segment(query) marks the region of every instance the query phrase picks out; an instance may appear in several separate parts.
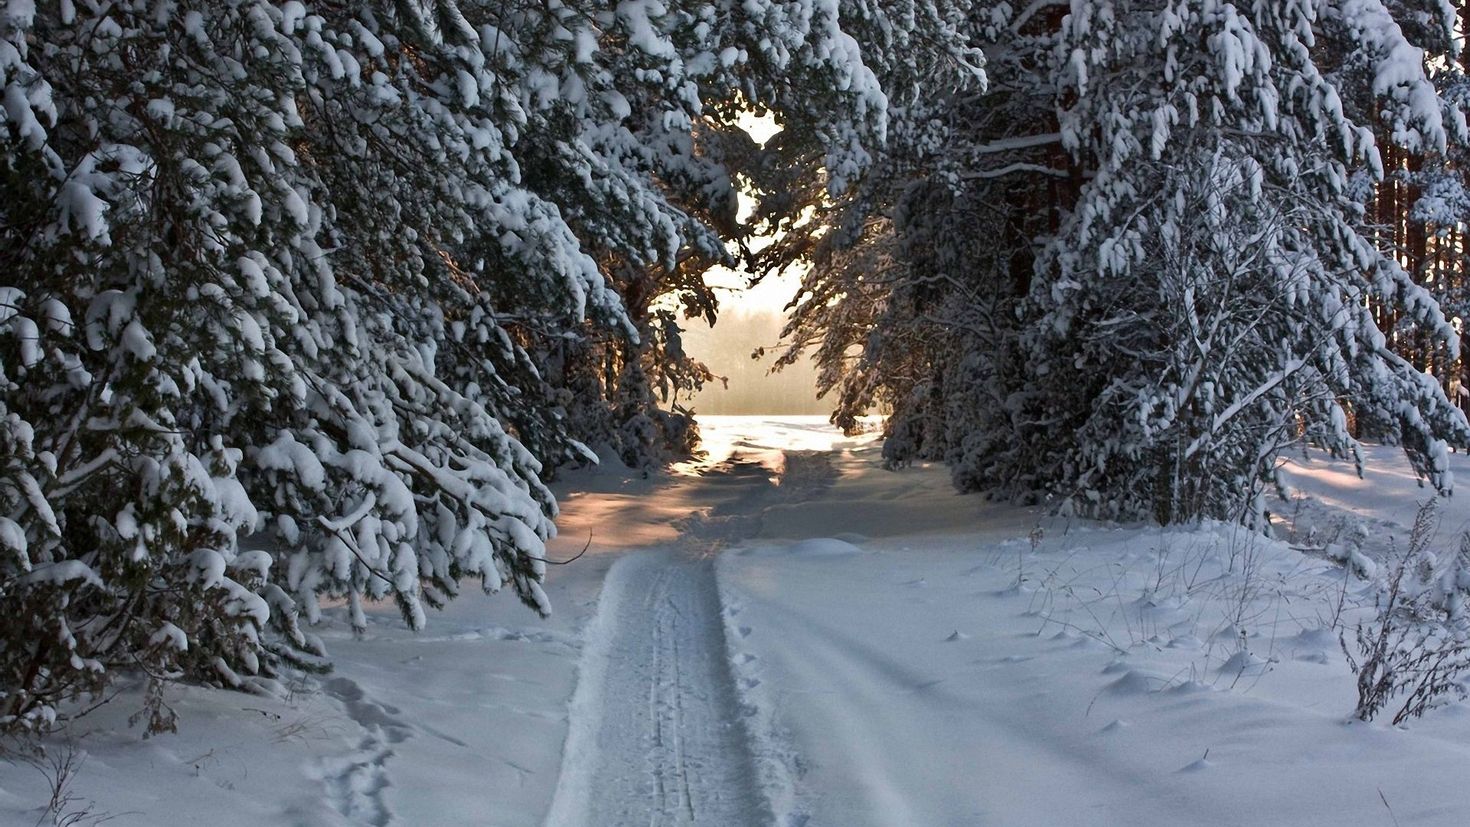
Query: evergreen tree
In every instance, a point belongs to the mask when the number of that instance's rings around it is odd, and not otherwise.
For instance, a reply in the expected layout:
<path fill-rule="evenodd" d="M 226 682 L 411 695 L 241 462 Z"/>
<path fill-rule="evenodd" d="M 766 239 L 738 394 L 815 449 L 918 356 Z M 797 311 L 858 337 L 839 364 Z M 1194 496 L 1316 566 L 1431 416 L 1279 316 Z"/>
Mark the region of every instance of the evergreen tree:
<path fill-rule="evenodd" d="M 1426 76 L 1424 46 L 1442 50 L 1450 35 L 1447 16 L 1372 2 L 1177 3 L 1128 1 L 995 9 L 985 16 L 991 106 L 959 94 L 936 106 L 965 138 L 911 171 L 894 173 L 869 222 L 881 230 L 813 271 L 807 289 L 835 297 L 813 317 L 872 318 L 876 329 L 863 340 L 819 319 L 804 330 L 823 336 L 822 359 L 833 367 L 860 345 L 861 392 L 842 398 L 847 411 L 876 399 L 893 405 L 887 450 L 895 463 L 916 457 L 947 459 L 961 487 L 1054 497 L 1059 505 L 1097 515 L 1184 520 L 1207 516 L 1257 522 L 1281 450 L 1303 438 L 1341 455 L 1356 455 L 1347 413 L 1379 423 L 1379 433 L 1403 443 L 1416 470 L 1447 488 L 1446 439 L 1465 445 L 1470 429 L 1435 381 L 1394 351 L 1374 316 L 1386 307 L 1415 333 L 1456 354 L 1459 338 L 1430 294 L 1379 239 L 1365 203 L 1386 172 L 1376 132 L 1411 152 L 1438 152 L 1463 135 L 1464 119 Z M 865 248 L 891 259 L 889 284 L 874 286 L 843 272 Z"/>
<path fill-rule="evenodd" d="M 554 406 L 568 388 L 549 373 L 551 343 L 598 338 L 633 351 L 654 338 L 624 267 L 674 269 L 685 254 L 724 255 L 715 216 L 732 200 L 728 171 L 695 149 L 704 118 L 729 119 L 737 95 L 820 114 L 829 167 L 856 175 L 883 132 L 881 94 L 831 5 L 800 2 L 516 6 L 475 0 L 403 0 L 347 4 L 231 0 L 8 3 L 0 5 L 0 83 L 4 104 L 0 195 L 0 598 L 10 619 L 0 637 L 0 728 L 28 731 L 51 723 L 58 701 L 102 689 L 118 669 L 140 668 L 153 678 L 150 727 L 173 725 L 157 686 L 180 677 L 266 690 L 283 661 L 320 665 L 323 652 L 300 621 L 316 622 L 321 594 L 344 598 L 358 627 L 364 599 L 394 599 L 414 629 L 468 577 L 493 592 L 507 585 L 538 612 L 549 610 L 540 585 L 556 507 L 542 480 L 547 464 L 586 454 L 578 424 Z M 620 366 L 599 397 L 633 425 L 657 379 Z"/>

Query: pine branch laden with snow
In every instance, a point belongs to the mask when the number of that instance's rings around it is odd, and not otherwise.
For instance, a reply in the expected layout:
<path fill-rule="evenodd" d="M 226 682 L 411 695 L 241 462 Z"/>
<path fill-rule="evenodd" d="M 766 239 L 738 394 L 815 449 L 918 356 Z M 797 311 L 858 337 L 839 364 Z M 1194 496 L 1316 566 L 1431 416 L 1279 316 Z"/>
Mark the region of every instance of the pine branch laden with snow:
<path fill-rule="evenodd" d="M 732 173 L 696 145 L 703 118 L 733 118 L 736 93 L 765 107 L 791 106 L 821 133 L 835 185 L 860 173 L 884 132 L 884 98 L 832 3 L 772 2 L 684 6 L 650 2 L 523 7 L 469 0 L 319 4 L 252 0 L 159 6 L 145 1 L 42 3 L 0 3 L 0 75 L 5 143 L 0 179 L 0 350 L 0 590 L 10 622 L 0 643 L 0 727 L 14 731 L 49 726 L 59 700 L 101 690 L 118 669 L 140 668 L 159 681 L 187 677 L 242 688 L 268 688 L 281 659 L 320 665 L 321 646 L 299 621 L 317 622 L 321 595 L 345 599 L 352 624 L 361 626 L 363 600 L 395 600 L 413 628 L 471 577 L 490 593 L 508 585 L 536 611 L 549 611 L 540 583 L 556 505 L 541 480 L 545 463 L 584 453 L 545 373 L 545 342 L 591 334 L 635 348 L 647 322 L 629 314 L 609 262 L 672 270 L 687 251 L 724 255 L 717 215 L 733 208 Z M 630 374 L 635 397 L 654 380 Z"/>
<path fill-rule="evenodd" d="M 892 463 L 918 458 L 947 460 L 960 487 L 1045 497 L 1090 515 L 1175 520 L 1215 517 L 1258 523 L 1280 451 L 1304 437 L 1343 456 L 1356 454 L 1348 416 L 1381 424 L 1435 487 L 1449 489 L 1445 441 L 1470 441 L 1470 428 L 1438 383 L 1393 351 L 1373 312 L 1392 313 L 1454 360 L 1460 339 L 1431 295 L 1378 241 L 1365 201 L 1385 170 L 1375 132 L 1413 152 L 1439 152 L 1465 137 L 1464 116 L 1426 72 L 1426 49 L 1450 50 L 1452 17 L 1436 4 L 1322 3 L 1291 1 L 1241 6 L 1228 3 L 1088 2 L 975 12 L 990 79 L 989 94 L 956 93 L 929 105 L 956 140 L 888 169 L 872 208 L 891 218 L 884 232 L 857 239 L 853 251 L 817 260 L 791 332 L 797 349 L 817 341 L 830 386 L 845 388 L 838 416 L 876 401 L 892 406 L 886 453 Z M 847 267 L 866 249 L 887 251 L 883 269 Z M 839 324 L 842 318 L 870 318 L 867 328 Z"/>
<path fill-rule="evenodd" d="M 478 307 L 473 274 L 456 273 L 447 251 L 480 226 L 521 232 L 513 253 L 545 274 L 543 313 L 618 315 L 618 302 L 549 204 L 506 183 L 514 167 L 493 113 L 468 99 L 494 82 L 482 59 L 373 14 L 328 21 L 295 4 L 234 4 L 164 13 L 142 3 L 8 13 L 5 79 L 11 127 L 7 163 L 5 261 L 18 284 L 9 289 L 8 350 L 5 404 L 10 433 L 5 510 L 24 542 L 4 588 L 18 621 L 5 645 L 5 722 L 50 715 L 53 700 L 100 687 L 112 668 L 140 666 L 159 679 L 188 675 L 242 688 L 272 672 L 272 656 L 317 649 L 297 625 L 298 614 L 315 621 L 317 594 L 398 601 L 412 625 L 423 625 L 422 600 L 455 591 L 459 577 L 475 574 L 492 591 L 506 581 L 542 611 L 539 559 L 555 507 L 536 477 L 538 466 L 494 418 L 495 363 L 512 349 Z M 435 370 L 435 352 L 459 344 L 445 330 L 444 318 L 466 318 L 465 337 L 478 336 L 476 380 L 447 384 Z"/>
<path fill-rule="evenodd" d="M 1075 103 L 1062 110 L 1062 140 L 1093 169 L 1075 208 L 1043 255 L 1030 294 L 1039 316 L 1026 341 L 1039 375 L 1063 393 L 1048 403 L 1078 412 L 1076 436 L 1067 454 L 1075 500 L 1090 510 L 1123 515 L 1151 513 L 1167 521 L 1205 516 L 1257 519 L 1261 484 L 1271 482 L 1278 452 L 1302 435 L 1342 455 L 1355 451 L 1341 404 L 1386 422 L 1436 488 L 1448 488 L 1444 439 L 1466 442 L 1470 429 L 1435 383 L 1390 351 L 1366 304 L 1369 298 L 1392 305 L 1453 351 L 1459 341 L 1431 296 L 1369 238 L 1352 178 L 1353 169 L 1382 170 L 1371 131 L 1345 111 L 1336 63 L 1364 66 L 1396 142 L 1422 149 L 1445 146 L 1444 104 L 1423 71 L 1424 51 L 1409 44 L 1388 10 L 1374 1 L 1318 9 L 1314 4 L 1284 3 L 1244 10 L 1228 5 L 1101 5 L 1070 18 L 1061 36 L 1070 46 L 1063 87 Z M 1318 39 L 1336 44 L 1323 58 L 1312 55 Z"/>
<path fill-rule="evenodd" d="M 876 403 L 891 404 L 934 351 L 924 344 L 935 332 L 920 309 L 918 318 L 904 315 L 905 274 L 910 265 L 897 248 L 904 243 L 894 235 L 896 204 L 932 197 L 947 201 L 949 193 L 909 188 L 912 179 L 930 173 L 968 143 L 967 123 L 953 116 L 952 102 L 980 98 L 990 78 L 986 68 L 997 58 L 982 48 L 997 12 L 985 4 L 966 2 L 856 2 L 842 7 L 888 97 L 887 140 L 872 169 L 853 186 L 833 193 L 819 146 L 799 130 L 786 128 L 764 144 L 763 158 L 746 169 L 757 204 L 756 221 L 771 242 L 749 258 L 752 270 L 765 273 L 805 267 L 801 290 L 792 300 L 777 369 L 796 363 L 808 349 L 815 352 L 819 394 L 833 401 L 833 422 L 848 430 Z M 950 246 L 983 234 L 959 220 L 945 227 L 958 233 L 944 239 Z M 892 363 L 882 367 L 879 346 Z M 953 164 L 938 173 L 952 179 Z"/>
<path fill-rule="evenodd" d="M 746 110 L 778 111 L 786 125 L 807 135 L 828 170 L 824 191 L 837 192 L 867 166 L 887 127 L 887 99 L 849 31 L 856 23 L 835 4 L 795 2 L 698 5 L 621 4 L 614 15 L 588 7 L 605 32 L 606 69 L 584 79 L 590 100 L 614 99 L 620 118 L 589 135 L 589 147 L 607 161 L 612 185 L 589 206 L 580 194 L 562 200 L 569 221 L 615 283 L 638 335 L 637 342 L 587 329 L 577 339 L 556 335 L 537 337 L 534 347 L 566 418 L 586 442 L 606 445 L 634 468 L 648 468 L 691 450 L 696 436 L 690 413 L 681 405 L 712 377 L 706 367 L 684 354 L 671 305 L 688 318 L 714 323 L 719 301 L 703 279 L 709 268 L 736 263 L 726 240 L 743 244 L 749 229 L 738 224 L 733 170 L 749 171 L 763 156 L 736 123 Z M 627 191 L 662 200 L 668 243 L 652 246 L 628 242 Z M 678 44 L 697 43 L 693 51 Z"/>

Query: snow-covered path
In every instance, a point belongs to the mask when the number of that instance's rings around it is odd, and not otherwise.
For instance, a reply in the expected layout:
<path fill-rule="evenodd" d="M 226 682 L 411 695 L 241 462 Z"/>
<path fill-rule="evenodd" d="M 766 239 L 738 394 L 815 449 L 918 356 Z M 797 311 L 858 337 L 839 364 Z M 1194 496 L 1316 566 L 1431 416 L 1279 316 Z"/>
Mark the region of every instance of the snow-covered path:
<path fill-rule="evenodd" d="M 681 824 L 882 827 L 889 825 L 1462 823 L 1470 798 L 1458 781 L 1470 767 L 1466 708 L 1444 710 L 1411 731 L 1343 722 L 1352 705 L 1351 682 L 1327 619 L 1335 600 L 1360 605 L 1373 595 L 1368 583 L 1353 583 L 1347 594 L 1339 567 L 1229 527 L 1179 532 L 1079 524 L 951 493 L 942 468 L 879 473 L 873 445 L 827 437 L 828 447 L 802 443 L 802 430 L 766 434 L 753 422 L 723 422 L 709 432 L 719 460 L 679 487 L 690 514 L 674 521 L 680 533 L 654 550 L 633 551 L 611 567 L 586 638 L 551 825 Z M 787 439 L 808 450 L 781 449 Z"/>
<path fill-rule="evenodd" d="M 137 687 L 84 720 L 75 733 L 88 758 L 70 791 L 78 805 L 121 826 L 301 827 L 708 825 L 715 827 L 846 827 L 904 825 L 1464 824 L 1470 808 L 1470 704 L 1454 703 L 1404 727 L 1345 722 L 1356 698 L 1338 636 L 1369 615 L 1378 584 L 1346 574 L 1338 563 L 1224 525 L 1180 530 L 1092 524 L 954 493 L 943 467 L 883 471 L 876 441 L 844 438 L 818 419 L 721 418 L 702 422 L 711 456 L 667 476 L 631 477 L 617 465 L 568 476 L 557 493 L 564 508 L 548 555 L 565 561 L 592 541 L 586 557 L 548 573 L 554 616 L 542 620 L 509 598 L 466 593 L 412 634 L 389 605 L 369 607 L 367 629 L 354 634 L 338 606 L 317 629 L 334 657 L 333 674 L 295 679 L 280 698 L 177 686 L 167 699 L 182 715 L 179 734 L 145 740 L 126 721 L 139 704 Z M 1303 532 L 1365 536 L 1365 547 L 1403 547 L 1403 518 L 1422 495 L 1394 452 L 1376 449 L 1365 481 L 1326 459 L 1297 460 L 1290 471 L 1302 493 L 1277 512 Z M 0 765 L 0 825 L 34 825 L 48 794 L 43 775 L 22 764 Z M 1470 511 L 1464 495 L 1445 502 L 1436 551 L 1454 551 Z M 1452 457 L 1461 480 L 1470 480 L 1470 460 Z"/>
<path fill-rule="evenodd" d="M 773 815 L 761 789 L 742 720 L 745 713 L 730 665 L 713 559 L 724 547 L 756 536 L 766 507 L 801 500 L 830 483 L 833 470 L 825 454 L 786 452 L 775 480 L 771 468 L 736 452 L 704 470 L 687 492 L 690 502 L 711 504 L 676 521 L 679 537 L 662 548 L 634 552 L 615 563 L 609 571 L 584 645 L 577 692 L 573 699 L 562 775 L 547 823 L 555 827 L 586 825 L 749 825 L 772 823 Z"/>
<path fill-rule="evenodd" d="M 673 551 L 637 552 L 617 563 L 609 573 L 593 634 L 584 653 L 582 677 L 573 707 L 566 761 L 548 825 L 623 825 L 762 824 L 770 821 L 739 722 L 739 702 L 726 656 L 712 562 Z"/>

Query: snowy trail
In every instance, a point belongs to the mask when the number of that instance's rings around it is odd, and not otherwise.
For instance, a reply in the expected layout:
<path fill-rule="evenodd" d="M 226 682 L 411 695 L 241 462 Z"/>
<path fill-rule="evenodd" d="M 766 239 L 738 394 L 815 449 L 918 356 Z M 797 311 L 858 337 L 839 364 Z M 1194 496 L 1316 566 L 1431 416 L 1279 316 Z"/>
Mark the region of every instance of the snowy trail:
<path fill-rule="evenodd" d="M 825 454 L 786 453 L 779 484 L 774 484 L 768 469 L 737 454 L 708 470 L 696 484 L 694 501 L 714 504 L 679 521 L 680 537 L 667 548 L 637 552 L 618 561 L 609 572 L 585 646 L 560 780 L 547 825 L 751 825 L 772 823 L 771 807 L 761 789 L 742 719 L 750 711 L 743 705 L 730 668 L 721 603 L 714 570 L 714 555 L 727 545 L 757 535 L 764 507 L 804 497 L 830 483 L 834 471 Z"/>
<path fill-rule="evenodd" d="M 759 791 L 740 721 L 740 706 L 728 664 L 711 561 L 672 551 L 640 552 L 621 560 L 610 574 L 597 622 L 601 636 L 589 642 L 579 696 L 574 702 L 566 765 L 548 824 L 657 825 L 723 824 L 736 825 L 769 823 L 769 809 Z"/>
<path fill-rule="evenodd" d="M 1232 611 L 1230 589 L 1169 596 L 1150 567 L 1162 541 L 1157 531 L 1084 527 L 1033 548 L 1025 537 L 999 542 L 983 533 L 849 543 L 834 539 L 755 541 L 719 557 L 717 571 L 736 674 L 744 702 L 753 709 L 751 742 L 777 819 L 783 827 L 1024 824 L 1159 825 L 1465 824 L 1468 714 L 1462 709 L 1440 710 L 1410 730 L 1343 722 L 1352 705 L 1351 675 L 1314 612 L 1340 574 L 1326 563 L 1304 560 L 1283 543 L 1270 546 L 1255 577 L 1274 586 L 1257 591 L 1241 644 L 1209 634 Z M 1219 578 L 1229 559 L 1229 529 L 1213 547 L 1203 532 L 1181 534 L 1172 554 L 1208 556 L 1209 579 Z M 1017 553 L 1026 555 L 1025 583 L 1017 587 Z"/>

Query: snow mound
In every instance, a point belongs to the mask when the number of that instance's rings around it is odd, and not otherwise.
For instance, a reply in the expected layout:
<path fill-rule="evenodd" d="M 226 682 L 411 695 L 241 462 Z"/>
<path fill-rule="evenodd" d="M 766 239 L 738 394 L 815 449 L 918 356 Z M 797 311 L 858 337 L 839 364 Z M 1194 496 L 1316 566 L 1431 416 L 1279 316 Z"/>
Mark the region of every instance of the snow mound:
<path fill-rule="evenodd" d="M 764 545 L 755 546 L 736 552 L 739 556 L 762 557 L 802 557 L 811 558 L 834 557 L 847 557 L 872 553 L 849 542 L 834 538 L 814 538 L 784 544 Z"/>
<path fill-rule="evenodd" d="M 862 555 L 868 552 L 850 542 L 834 538 L 815 538 L 794 543 L 789 548 L 788 553 L 795 556 L 821 557 Z"/>

